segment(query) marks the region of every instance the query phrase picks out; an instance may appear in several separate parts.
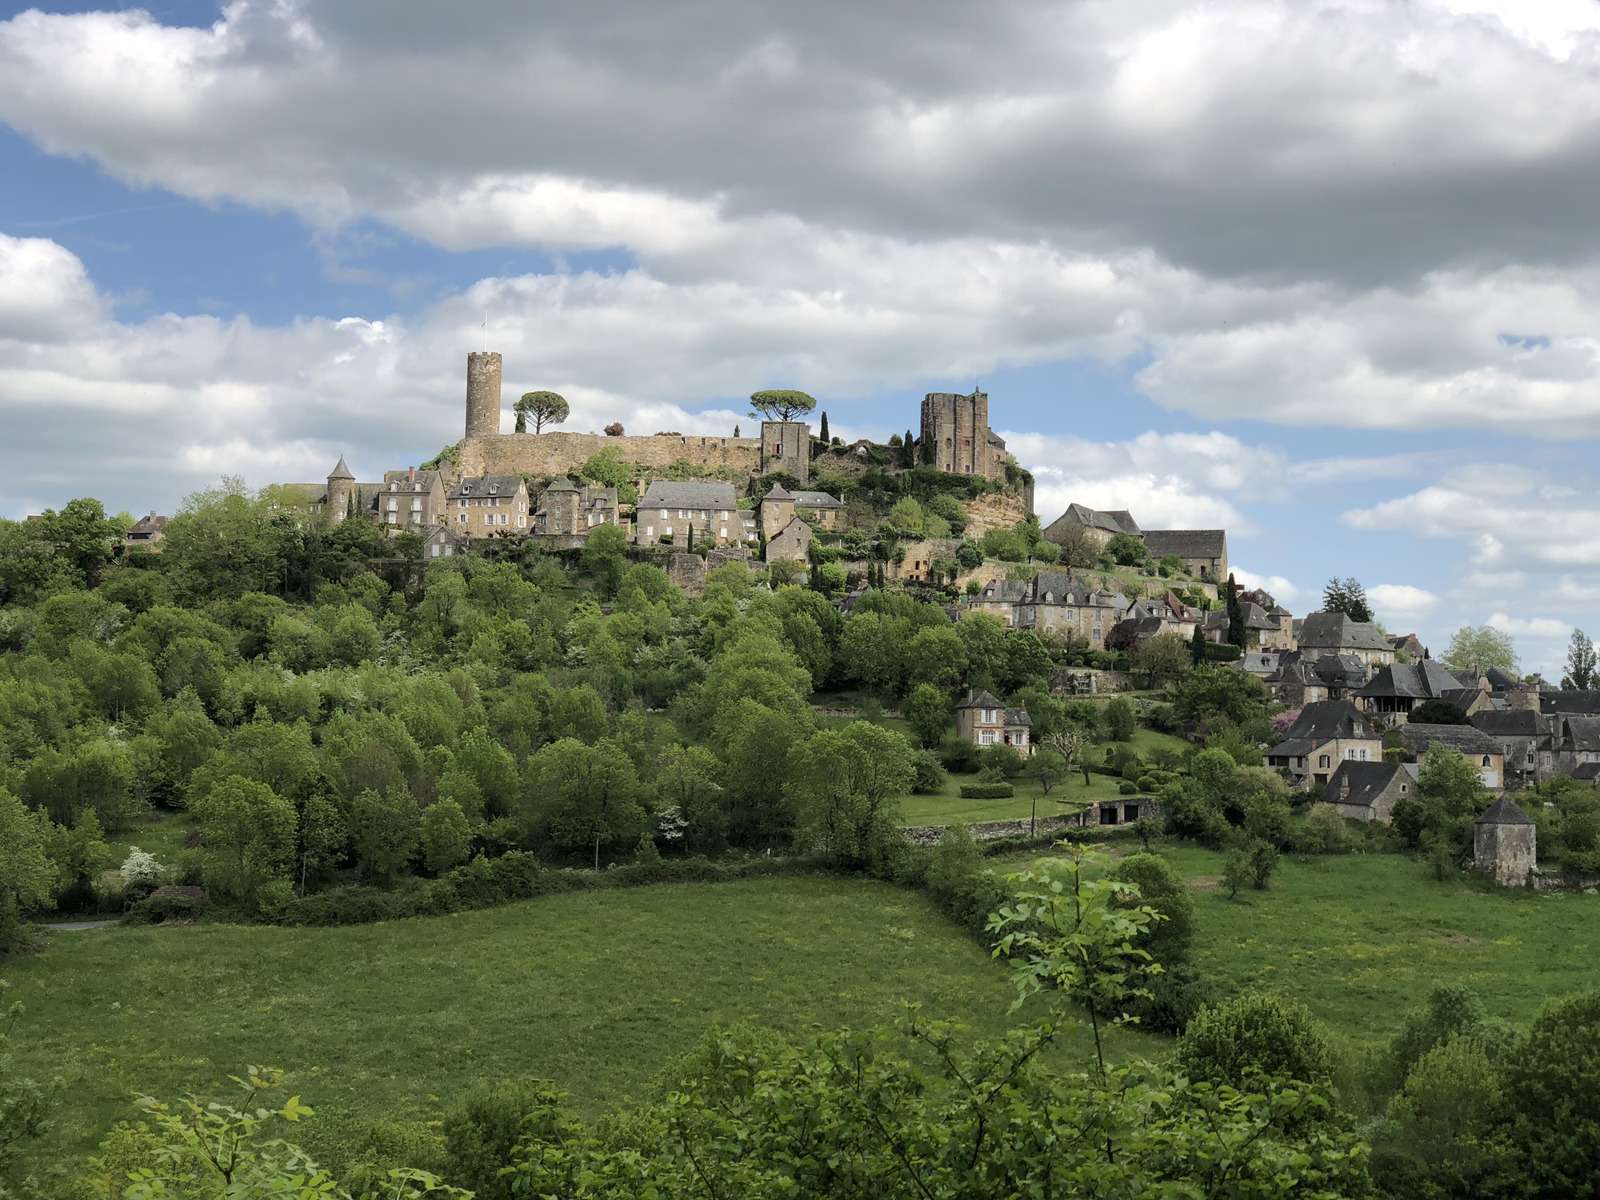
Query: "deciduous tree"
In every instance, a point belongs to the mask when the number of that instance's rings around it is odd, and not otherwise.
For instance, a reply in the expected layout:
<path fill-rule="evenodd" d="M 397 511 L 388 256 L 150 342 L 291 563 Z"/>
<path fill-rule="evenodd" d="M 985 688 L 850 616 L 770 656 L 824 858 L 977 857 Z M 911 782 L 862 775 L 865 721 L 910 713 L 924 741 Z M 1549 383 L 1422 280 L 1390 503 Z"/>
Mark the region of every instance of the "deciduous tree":
<path fill-rule="evenodd" d="M 1518 670 L 1518 659 L 1511 636 L 1490 625 L 1476 627 L 1464 626 L 1453 634 L 1442 660 L 1444 664 L 1453 670 L 1471 670 L 1482 674 L 1494 666 L 1514 676 Z"/>

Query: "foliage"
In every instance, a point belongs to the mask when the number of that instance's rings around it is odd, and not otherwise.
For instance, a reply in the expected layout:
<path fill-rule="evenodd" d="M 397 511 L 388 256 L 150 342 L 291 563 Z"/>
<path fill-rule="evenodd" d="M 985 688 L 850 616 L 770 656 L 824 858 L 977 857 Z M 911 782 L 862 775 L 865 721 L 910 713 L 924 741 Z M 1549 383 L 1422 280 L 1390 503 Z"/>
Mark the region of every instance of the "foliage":
<path fill-rule="evenodd" d="M 1496 667 L 1514 676 L 1518 671 L 1518 658 L 1511 635 L 1486 624 L 1478 627 L 1463 626 L 1453 634 L 1441 661 L 1452 670 L 1472 670 L 1481 674 Z"/>
<path fill-rule="evenodd" d="M 1322 853 L 1335 854 L 1344 852 L 1349 847 L 1349 836 L 1344 817 L 1334 805 L 1318 801 L 1311 806 L 1306 815 L 1306 823 Z"/>
<path fill-rule="evenodd" d="M 419 825 L 420 848 L 426 869 L 433 874 L 440 874 L 450 870 L 466 860 L 471 847 L 471 829 L 466 817 L 457 801 L 443 798 L 422 812 Z"/>
<path fill-rule="evenodd" d="M 794 799 L 802 846 L 816 846 L 845 865 L 858 867 L 883 865 L 904 842 L 898 828 L 898 798 L 908 790 L 914 774 L 911 749 L 899 733 L 859 720 L 843 730 L 821 730 L 796 746 L 790 757 L 786 792 Z"/>
<path fill-rule="evenodd" d="M 1132 704 L 1124 697 L 1115 697 L 1105 707 L 1103 715 L 1107 734 L 1114 742 L 1129 742 L 1137 728 L 1137 720 Z"/>
<path fill-rule="evenodd" d="M 237 775 L 223 780 L 192 807 L 204 831 L 206 875 L 213 888 L 242 901 L 253 901 L 259 888 L 272 880 L 286 877 L 293 859 L 297 818 L 293 805 L 264 784 Z"/>
<path fill-rule="evenodd" d="M 1343 613 L 1353 621 L 1364 623 L 1372 622 L 1374 617 L 1362 585 L 1355 578 L 1332 578 L 1324 589 L 1322 611 Z"/>
<path fill-rule="evenodd" d="M 1012 784 L 1003 782 L 960 784 L 959 795 L 965 799 L 1000 799 L 1015 796 L 1015 789 Z"/>
<path fill-rule="evenodd" d="M 1261 1077 L 1315 1083 L 1331 1078 L 1334 1057 L 1326 1032 L 1305 1005 L 1261 992 L 1247 992 L 1199 1012 L 1177 1045 L 1177 1064 L 1192 1080 L 1241 1087 Z"/>
<path fill-rule="evenodd" d="M 1132 535 L 1120 532 L 1110 536 L 1103 550 L 1116 564 L 1124 566 L 1143 566 L 1149 561 L 1149 551 L 1141 539 Z"/>
<path fill-rule="evenodd" d="M 816 408 L 816 400 L 805 392 L 779 389 L 759 391 L 751 395 L 751 416 L 776 421 L 793 422 Z"/>
<path fill-rule="evenodd" d="M 1131 654 L 1131 670 L 1145 674 L 1149 688 L 1163 686 L 1177 679 L 1190 669 L 1192 662 L 1189 641 L 1176 632 L 1166 632 L 1147 638 L 1138 643 Z"/>
<path fill-rule="evenodd" d="M 1418 724 L 1463 725 L 1470 725 L 1470 720 L 1464 710 L 1454 703 L 1443 699 L 1433 698 L 1416 705 L 1408 716 L 1410 722 Z"/>
<path fill-rule="evenodd" d="M 903 705 L 906 720 L 922 745 L 930 748 L 937 747 L 943 739 L 949 726 L 952 708 L 948 693 L 927 683 L 920 683 L 912 691 Z"/>
<path fill-rule="evenodd" d="M 1593 643 L 1581 629 L 1574 628 L 1570 639 L 1566 662 L 1566 672 L 1561 683 L 1562 690 L 1590 690 L 1600 679 L 1600 662 L 1597 658 Z"/>
<path fill-rule="evenodd" d="M 1430 1198 L 1466 1198 L 1502 1194 L 1516 1185 L 1514 1150 L 1503 1128 L 1503 1099 L 1497 1074 L 1481 1046 L 1468 1038 L 1455 1038 L 1425 1053 L 1407 1076 L 1403 1090 L 1391 1099 L 1386 1112 L 1397 1142 L 1423 1175 L 1421 1193 Z"/>
<path fill-rule="evenodd" d="M 1211 716 L 1224 716 L 1240 727 L 1265 716 L 1268 708 L 1268 699 L 1265 688 L 1256 677 L 1237 670 L 1201 664 L 1194 667 L 1173 689 L 1173 705 L 1178 716 L 1184 720 L 1196 720 Z"/>
<path fill-rule="evenodd" d="M 529 417 L 533 420 L 535 434 L 541 433 L 545 425 L 558 425 L 566 421 L 570 414 L 570 406 L 562 396 L 552 391 L 540 390 L 523 394 L 512 406 L 516 417 L 515 432 L 524 434 Z"/>
<path fill-rule="evenodd" d="M 1509 1058 L 1504 1073 L 1505 1100 L 1514 1116 L 1513 1136 L 1523 1151 L 1521 1169 L 1532 1196 L 1554 1198 L 1587 1194 L 1600 1174 L 1600 1067 L 1600 992 L 1550 1000 Z"/>

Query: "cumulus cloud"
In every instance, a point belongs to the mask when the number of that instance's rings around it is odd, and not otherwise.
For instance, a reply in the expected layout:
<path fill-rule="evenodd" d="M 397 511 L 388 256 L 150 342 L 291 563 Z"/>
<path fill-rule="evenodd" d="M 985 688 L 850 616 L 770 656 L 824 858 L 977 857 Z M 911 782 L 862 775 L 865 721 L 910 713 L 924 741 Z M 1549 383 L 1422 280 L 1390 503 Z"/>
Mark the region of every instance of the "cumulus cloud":
<path fill-rule="evenodd" d="M 1067 358 L 1148 363 L 1137 380 L 1159 404 L 1209 417 L 1412 430 L 1466 424 L 1558 437 L 1586 429 L 1599 413 L 1600 241 L 1586 199 L 1600 170 L 1600 37 L 1586 6 L 1347 0 L 1237 0 L 1198 8 L 1178 1 L 1054 0 L 1024 6 L 814 4 L 786 9 L 716 0 L 672 14 L 638 0 L 605 7 L 487 1 L 402 8 L 361 0 L 235 0 L 211 29 L 167 26 L 143 12 L 18 15 L 0 25 L 0 118 L 53 152 L 87 156 L 127 183 L 297 213 L 322 228 L 373 218 L 452 250 L 523 244 L 558 251 L 622 248 L 637 266 L 619 280 L 500 282 L 501 289 L 566 293 L 586 316 L 609 307 L 625 336 L 644 326 L 692 330 L 687 346 L 783 367 L 801 385 L 864 390 Z M 735 373 L 711 363 L 656 385 L 684 394 Z M 649 376 L 649 336 L 626 373 Z M 723 323 L 721 340 L 693 332 Z"/>
<path fill-rule="evenodd" d="M 1538 638 L 1565 638 L 1570 635 L 1572 627 L 1563 621 L 1547 618 L 1527 618 L 1510 616 L 1504 613 L 1496 612 L 1489 617 L 1486 623 L 1491 627 L 1513 636 L 1523 635 Z"/>
<path fill-rule="evenodd" d="M 1393 627 L 1412 624 L 1431 615 L 1440 603 L 1440 597 L 1425 589 L 1406 584 L 1379 584 L 1366 589 L 1367 596 L 1378 619 Z"/>
<path fill-rule="evenodd" d="M 1265 589 L 1275 600 L 1293 610 L 1301 599 L 1312 597 L 1312 592 L 1295 584 L 1283 576 L 1258 574 L 1233 565 L 1232 572 L 1237 583 L 1246 590 Z"/>
<path fill-rule="evenodd" d="M 1418 537 L 1458 540 L 1471 548 L 1473 563 L 1483 572 L 1600 567 L 1600 496 L 1563 497 L 1548 501 L 1534 492 L 1528 477 L 1537 473 L 1507 471 L 1504 484 L 1498 475 L 1479 476 L 1477 485 L 1440 483 L 1401 498 L 1344 513 L 1342 521 L 1358 529 L 1403 531 Z M 1483 478 L 1496 478 L 1493 490 L 1482 487 Z"/>

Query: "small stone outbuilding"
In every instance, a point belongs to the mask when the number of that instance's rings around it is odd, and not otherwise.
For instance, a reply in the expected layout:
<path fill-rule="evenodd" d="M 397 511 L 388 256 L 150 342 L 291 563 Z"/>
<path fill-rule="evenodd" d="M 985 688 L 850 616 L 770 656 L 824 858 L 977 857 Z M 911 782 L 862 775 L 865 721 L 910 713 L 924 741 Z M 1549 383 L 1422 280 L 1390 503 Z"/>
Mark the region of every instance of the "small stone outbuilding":
<path fill-rule="evenodd" d="M 1520 807 L 1508 797 L 1503 796 L 1475 820 L 1474 835 L 1474 864 L 1500 884 L 1508 886 L 1528 886 L 1536 863 L 1536 830 L 1533 822 Z"/>

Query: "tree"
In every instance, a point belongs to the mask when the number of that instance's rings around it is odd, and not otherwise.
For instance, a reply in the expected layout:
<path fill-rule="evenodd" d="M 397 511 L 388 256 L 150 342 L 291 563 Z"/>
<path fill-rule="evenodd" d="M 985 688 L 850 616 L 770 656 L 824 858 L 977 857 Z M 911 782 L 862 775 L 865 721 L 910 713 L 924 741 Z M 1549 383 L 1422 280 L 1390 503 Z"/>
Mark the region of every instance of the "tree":
<path fill-rule="evenodd" d="M 535 434 L 541 433 L 545 425 L 560 425 L 570 416 L 569 403 L 560 395 L 552 391 L 541 390 L 526 393 L 513 404 L 516 421 L 515 432 L 525 434 L 528 418 L 533 418 Z"/>
<path fill-rule="evenodd" d="M 1059 564 L 1066 568 L 1079 569 L 1095 566 L 1100 557 L 1102 547 L 1092 534 L 1081 526 L 1069 525 L 1056 529 L 1049 539 L 1059 547 Z"/>
<path fill-rule="evenodd" d="M 1228 851 L 1224 861 L 1222 880 L 1224 885 L 1228 890 L 1229 899 L 1236 899 L 1239 891 L 1248 886 L 1251 877 L 1249 857 L 1243 850 L 1235 848 Z"/>
<path fill-rule="evenodd" d="M 1226 587 L 1226 610 L 1228 622 L 1227 639 L 1229 643 L 1242 649 L 1246 646 L 1247 636 L 1242 604 L 1239 599 L 1238 588 L 1233 575 L 1230 573 Z"/>
<path fill-rule="evenodd" d="M 1352 577 L 1341 580 L 1333 577 L 1324 590 L 1323 611 L 1344 613 L 1353 621 L 1368 623 L 1373 620 L 1373 614 L 1361 583 Z"/>
<path fill-rule="evenodd" d="M 1442 661 L 1451 670 L 1472 670 L 1481 675 L 1494 666 L 1514 676 L 1518 670 L 1518 657 L 1511 637 L 1502 631 L 1486 625 L 1478 627 L 1464 626 L 1453 634 Z"/>
<path fill-rule="evenodd" d="M 1245 992 L 1223 1003 L 1200 1010 L 1179 1042 L 1176 1057 L 1183 1071 L 1194 1081 L 1239 1087 L 1249 1086 L 1253 1074 L 1311 1084 L 1329 1080 L 1333 1066 L 1332 1050 L 1325 1030 L 1304 1004 L 1257 992 Z"/>
<path fill-rule="evenodd" d="M 1048 746 L 1034 748 L 1034 753 L 1024 761 L 1023 774 L 1040 785 L 1042 793 L 1047 797 L 1052 788 L 1063 781 L 1071 769 L 1065 759 L 1056 751 Z"/>
<path fill-rule="evenodd" d="M 1148 562 L 1149 552 L 1143 541 L 1132 535 L 1120 532 L 1112 535 L 1105 545 L 1105 551 L 1115 563 L 1125 566 L 1142 566 Z"/>
<path fill-rule="evenodd" d="M 30 809 L 8 790 L 0 786 L 0 955 L 21 948 L 26 942 L 26 931 L 21 924 L 20 915 L 33 909 L 50 907 L 58 878 L 58 868 L 48 855 L 52 825 L 43 813 Z"/>
<path fill-rule="evenodd" d="M 636 840 L 645 823 L 645 815 L 638 802 L 640 787 L 634 763 L 616 742 L 604 738 L 591 747 L 568 737 L 545 746 L 529 761 L 530 801 L 525 801 L 524 822 L 532 834 L 545 836 L 558 847 L 570 851 L 590 849 L 597 870 L 602 847 Z"/>
<path fill-rule="evenodd" d="M 908 792 L 915 774 L 910 747 L 899 733 L 859 720 L 843 730 L 822 730 L 791 752 L 787 787 L 799 816 L 802 845 L 819 847 L 843 864 L 869 868 L 881 864 L 902 840 L 898 826 L 898 798 Z"/>
<path fill-rule="evenodd" d="M 1417 724 L 1470 725 L 1470 719 L 1461 707 L 1448 700 L 1433 698 L 1415 706 L 1408 715 L 1408 722 Z"/>
<path fill-rule="evenodd" d="M 923 746 L 933 749 L 940 744 L 948 728 L 952 706 L 947 692 L 923 682 L 915 688 L 905 702 L 903 708 L 908 724 Z"/>
<path fill-rule="evenodd" d="M 1174 710 L 1182 720 L 1195 720 L 1210 716 L 1223 716 L 1241 726 L 1266 715 L 1269 701 L 1265 688 L 1256 677 L 1233 669 L 1201 663 L 1177 683 L 1172 691 Z"/>
<path fill-rule="evenodd" d="M 1114 742 L 1129 742 L 1137 728 L 1136 715 L 1132 705 L 1125 697 L 1115 697 L 1105 707 L 1104 716 L 1108 736 Z"/>
<path fill-rule="evenodd" d="M 1130 657 L 1132 670 L 1146 674 L 1148 688 L 1154 688 L 1176 680 L 1189 670 L 1193 663 L 1190 643 L 1176 632 L 1164 632 L 1145 639 L 1136 645 Z"/>
<path fill-rule="evenodd" d="M 805 392 L 793 390 L 764 390 L 753 393 L 750 398 L 752 407 L 750 416 L 775 421 L 787 422 L 796 420 L 803 415 L 812 412 L 816 406 L 816 400 Z"/>
<path fill-rule="evenodd" d="M 1138 889 L 1138 902 L 1149 906 L 1160 915 L 1160 920 L 1152 923 L 1134 945 L 1149 952 L 1154 960 L 1169 969 L 1188 961 L 1192 943 L 1194 922 L 1194 900 L 1181 875 L 1165 858 L 1146 852 L 1128 856 L 1118 861 L 1112 871 L 1113 877 L 1133 883 Z"/>
<path fill-rule="evenodd" d="M 1387 1116 L 1399 1144 L 1422 1171 L 1427 1196 L 1465 1200 L 1486 1195 L 1504 1195 L 1503 1185 L 1513 1182 L 1509 1170 L 1514 1150 L 1505 1134 L 1503 1102 L 1497 1073 L 1480 1045 L 1468 1038 L 1456 1038 L 1424 1054 L 1407 1077 L 1403 1090 L 1389 1101 Z"/>
<path fill-rule="evenodd" d="M 1581 629 L 1575 628 L 1572 633 L 1567 656 L 1567 668 L 1561 684 L 1563 690 L 1590 690 L 1595 685 L 1600 667 L 1593 643 Z"/>
<path fill-rule="evenodd" d="M 420 844 L 425 868 L 437 876 L 467 860 L 471 844 L 471 828 L 460 806 L 450 799 L 444 799 L 436 802 L 423 812 L 420 821 Z"/>
<path fill-rule="evenodd" d="M 1600 1178 L 1600 1108 L 1594 1101 L 1600 1094 L 1600 991 L 1549 1001 L 1507 1060 L 1504 1072 L 1505 1098 L 1510 1111 L 1515 1114 L 1514 1138 L 1522 1150 L 1522 1167 L 1532 1195 L 1542 1200 L 1593 1195 L 1594 1181 Z"/>
<path fill-rule="evenodd" d="M 297 817 L 294 806 L 263 783 L 236 775 L 222 780 L 192 807 L 203 828 L 206 877 L 218 890 L 244 902 L 252 902 L 260 888 L 268 882 L 287 877 L 294 856 Z"/>
<path fill-rule="evenodd" d="M 686 849 L 690 852 L 704 853 L 717 850 L 725 844 L 729 828 L 728 797 L 720 782 L 723 771 L 722 763 L 705 746 L 670 746 L 660 761 L 656 784 L 659 812 L 675 811 L 685 823 Z"/>
<path fill-rule="evenodd" d="M 362 791 L 352 804 L 352 832 L 360 873 L 370 882 L 381 885 L 389 884 L 408 867 L 418 848 L 419 813 L 415 799 L 403 785 L 395 784 L 381 791 L 371 788 Z"/>
<path fill-rule="evenodd" d="M 597 584 L 608 598 L 614 595 L 627 568 L 626 552 L 628 539 L 619 526 L 607 523 L 595 527 L 586 539 L 581 556 L 582 568 Z"/>
<path fill-rule="evenodd" d="M 828 418 L 826 411 L 823 411 L 820 416 L 819 435 L 820 439 L 826 446 L 830 441 Z"/>

